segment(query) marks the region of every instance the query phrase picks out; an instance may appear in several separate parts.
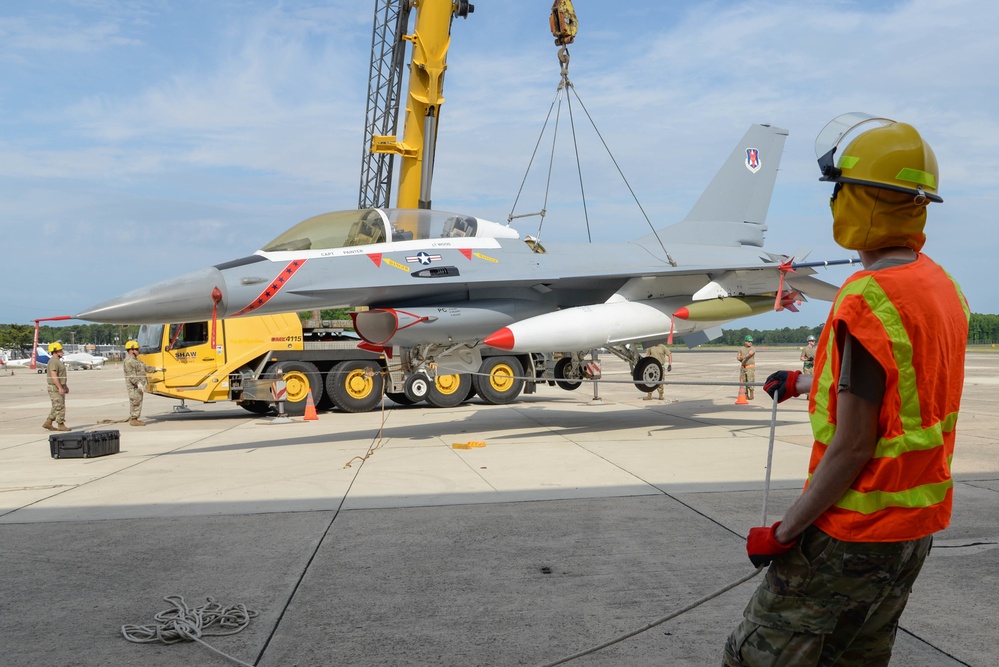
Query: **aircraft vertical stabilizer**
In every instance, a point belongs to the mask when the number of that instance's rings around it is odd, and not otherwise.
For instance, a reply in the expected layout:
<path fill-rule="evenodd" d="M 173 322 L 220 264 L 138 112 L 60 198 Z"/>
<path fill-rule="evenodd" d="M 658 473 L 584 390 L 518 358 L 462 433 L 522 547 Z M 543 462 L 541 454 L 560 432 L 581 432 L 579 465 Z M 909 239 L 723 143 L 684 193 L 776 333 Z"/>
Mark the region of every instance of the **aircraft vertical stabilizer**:
<path fill-rule="evenodd" d="M 787 130 L 766 125 L 753 125 L 749 129 L 684 220 L 691 221 L 741 221 L 764 225 L 775 182 L 785 140 L 788 134 Z"/>
<path fill-rule="evenodd" d="M 748 130 L 683 221 L 660 232 L 660 238 L 667 242 L 718 245 L 745 245 L 762 247 L 765 222 L 788 130 L 766 125 L 753 125 Z"/>

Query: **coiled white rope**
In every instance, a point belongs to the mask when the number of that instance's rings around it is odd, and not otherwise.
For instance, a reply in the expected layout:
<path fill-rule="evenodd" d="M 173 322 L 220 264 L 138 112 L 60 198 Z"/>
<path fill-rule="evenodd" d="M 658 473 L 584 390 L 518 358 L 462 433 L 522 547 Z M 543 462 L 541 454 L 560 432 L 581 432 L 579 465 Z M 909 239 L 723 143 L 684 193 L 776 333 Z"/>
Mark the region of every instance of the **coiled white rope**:
<path fill-rule="evenodd" d="M 249 609 L 242 603 L 226 607 L 220 604 L 213 597 L 207 597 L 207 604 L 191 609 L 180 595 L 171 595 L 162 598 L 172 604 L 171 608 L 158 613 L 153 617 L 159 625 L 123 625 L 121 631 L 124 638 L 133 643 L 157 643 L 170 644 L 186 641 L 195 641 L 240 665 L 247 667 L 254 667 L 249 663 L 243 662 L 215 648 L 201 639 L 204 636 L 219 636 L 236 634 L 248 626 L 250 620 L 258 615 L 257 611 Z"/>

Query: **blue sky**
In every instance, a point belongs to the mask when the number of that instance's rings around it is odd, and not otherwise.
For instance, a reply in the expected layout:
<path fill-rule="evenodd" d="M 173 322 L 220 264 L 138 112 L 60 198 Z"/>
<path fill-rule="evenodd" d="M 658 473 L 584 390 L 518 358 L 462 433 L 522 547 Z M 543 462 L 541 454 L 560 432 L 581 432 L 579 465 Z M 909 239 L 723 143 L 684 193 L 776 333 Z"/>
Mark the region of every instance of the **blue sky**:
<path fill-rule="evenodd" d="M 0 295 L 0 323 L 74 313 L 135 287 L 251 253 L 284 229 L 312 214 L 357 206 L 373 6 L 361 1 L 7 0 L 0 5 L 0 239 L 4 288 Z M 827 202 L 831 187 L 818 181 L 812 143 L 825 122 L 845 111 L 865 111 L 912 123 L 931 144 L 940 162 L 943 204 L 930 206 L 926 251 L 961 282 L 976 313 L 999 313 L 995 289 L 993 220 L 999 207 L 999 80 L 990 71 L 999 60 L 998 4 L 984 0 L 918 0 L 902 2 L 690 2 L 575 0 L 580 26 L 568 71 L 577 91 L 651 221 L 659 227 L 681 219 L 750 123 L 771 123 L 790 130 L 768 219 L 767 250 L 784 253 L 811 247 L 810 260 L 850 257 L 832 241 Z M 506 222 L 558 84 L 559 67 L 548 26 L 548 0 L 477 0 L 471 17 L 454 21 L 433 189 L 435 207 Z M 646 235 L 646 223 L 578 106 L 573 107 L 594 244 Z M 564 111 L 555 173 L 542 239 L 586 239 Z M 759 328 L 815 326 L 824 320 L 829 304 L 810 301 L 799 312 L 761 315 L 742 322 Z M 535 167 L 516 214 L 541 208 L 543 179 Z M 850 269 L 823 270 L 818 277 L 839 284 Z M 535 218 L 513 224 L 523 233 L 537 233 Z"/>

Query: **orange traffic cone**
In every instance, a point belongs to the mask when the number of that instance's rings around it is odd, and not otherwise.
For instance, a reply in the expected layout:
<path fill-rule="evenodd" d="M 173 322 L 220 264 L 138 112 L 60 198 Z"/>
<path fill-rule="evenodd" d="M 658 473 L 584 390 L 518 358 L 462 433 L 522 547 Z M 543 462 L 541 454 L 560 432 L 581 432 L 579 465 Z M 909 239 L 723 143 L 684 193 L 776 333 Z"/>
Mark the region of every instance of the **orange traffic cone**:
<path fill-rule="evenodd" d="M 748 405 L 749 403 L 746 396 L 745 385 L 740 384 L 738 395 L 735 404 L 738 405 Z"/>
<path fill-rule="evenodd" d="M 310 420 L 318 420 L 318 417 L 314 402 L 312 393 L 310 388 L 307 396 L 307 400 L 303 419 L 307 421 Z"/>

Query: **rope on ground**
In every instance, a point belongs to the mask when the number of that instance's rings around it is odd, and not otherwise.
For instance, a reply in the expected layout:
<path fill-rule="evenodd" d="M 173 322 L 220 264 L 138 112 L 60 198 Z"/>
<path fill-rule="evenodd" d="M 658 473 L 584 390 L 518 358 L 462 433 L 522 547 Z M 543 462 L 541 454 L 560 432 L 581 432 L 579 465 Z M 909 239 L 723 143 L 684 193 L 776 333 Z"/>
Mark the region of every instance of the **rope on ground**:
<path fill-rule="evenodd" d="M 384 444 L 384 440 L 383 433 L 385 424 L 387 420 L 387 413 L 385 407 L 385 397 L 383 393 L 381 401 L 381 420 L 378 429 L 377 438 L 373 440 L 366 453 L 362 456 L 358 455 L 351 458 L 344 464 L 343 469 L 350 468 L 353 461 L 360 460 L 362 464 L 369 458 Z"/>
<path fill-rule="evenodd" d="M 686 606 L 642 627 L 599 645 L 553 662 L 545 663 L 544 667 L 553 667 L 596 652 L 619 642 L 646 631 L 697 607 L 752 579 L 766 567 L 760 565 L 754 572 L 728 584 L 720 589 L 691 603 Z"/>
<path fill-rule="evenodd" d="M 249 609 L 242 603 L 226 607 L 216 602 L 214 598 L 208 596 L 206 605 L 191 609 L 181 595 L 171 595 L 162 598 L 174 606 L 153 616 L 159 625 L 123 625 L 121 631 L 124 638 L 133 643 L 155 643 L 172 644 L 184 641 L 195 641 L 224 657 L 240 665 L 247 667 L 254 667 L 249 663 L 243 662 L 219 650 L 202 640 L 202 636 L 220 636 L 236 634 L 248 626 L 250 620 L 258 615 L 257 611 Z"/>
<path fill-rule="evenodd" d="M 766 565 L 760 565 L 752 572 L 693 602 L 688 605 L 642 627 L 603 643 L 572 655 L 545 664 L 541 667 L 552 667 L 563 664 L 598 651 L 641 633 L 679 616 L 699 606 L 752 579 L 765 569 Z M 767 463 L 767 472 L 764 486 L 762 518 L 762 525 L 766 525 L 770 482 L 770 473 L 775 437 L 776 412 L 778 400 L 775 395 L 773 405 Z"/>

